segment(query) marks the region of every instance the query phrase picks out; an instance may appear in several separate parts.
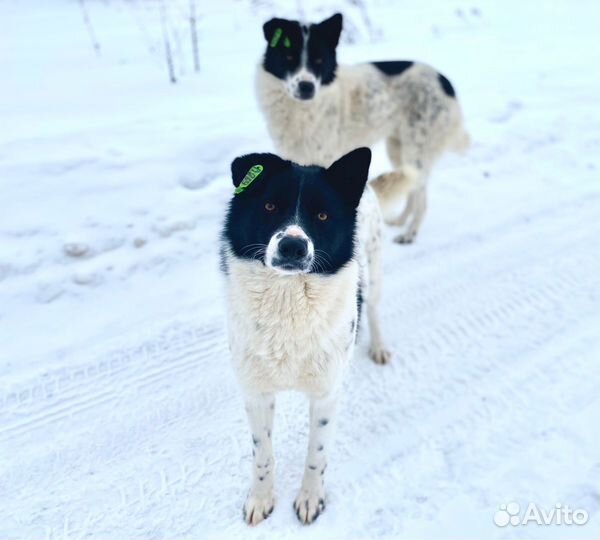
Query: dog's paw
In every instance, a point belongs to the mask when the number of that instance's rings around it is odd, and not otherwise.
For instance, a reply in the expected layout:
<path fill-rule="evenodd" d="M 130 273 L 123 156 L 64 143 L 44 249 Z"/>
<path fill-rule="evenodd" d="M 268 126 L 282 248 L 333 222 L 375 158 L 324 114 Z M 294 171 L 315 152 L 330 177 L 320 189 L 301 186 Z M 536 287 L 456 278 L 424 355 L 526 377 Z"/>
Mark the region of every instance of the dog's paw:
<path fill-rule="evenodd" d="M 274 508 L 274 500 L 272 495 L 260 495 L 250 492 L 245 502 L 243 509 L 243 516 L 246 523 L 253 526 L 259 523 L 270 516 Z"/>
<path fill-rule="evenodd" d="M 325 510 L 325 497 L 323 492 L 313 492 L 302 489 L 293 503 L 293 507 L 297 517 L 301 523 L 306 525 L 311 523 L 317 519 L 320 514 Z"/>
<path fill-rule="evenodd" d="M 390 351 L 382 347 L 371 347 L 369 351 L 369 356 L 375 363 L 380 365 L 384 365 L 390 362 L 392 356 Z"/>
<path fill-rule="evenodd" d="M 401 244 L 410 244 L 414 242 L 416 237 L 416 232 L 409 232 L 402 234 L 398 235 L 394 238 L 394 242 Z"/>

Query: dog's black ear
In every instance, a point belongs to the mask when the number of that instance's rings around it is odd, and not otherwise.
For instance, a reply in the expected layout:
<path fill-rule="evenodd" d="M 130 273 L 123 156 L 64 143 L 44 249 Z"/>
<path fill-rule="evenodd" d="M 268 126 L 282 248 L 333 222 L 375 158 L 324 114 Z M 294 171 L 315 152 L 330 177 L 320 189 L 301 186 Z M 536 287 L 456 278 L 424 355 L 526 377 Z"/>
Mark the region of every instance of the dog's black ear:
<path fill-rule="evenodd" d="M 371 150 L 366 147 L 361 147 L 350 152 L 339 159 L 335 162 L 327 169 L 326 173 L 330 183 L 344 199 L 348 203 L 355 208 L 359 205 L 368 177 L 369 168 L 371 160 Z"/>
<path fill-rule="evenodd" d="M 316 26 L 321 34 L 333 48 L 337 47 L 342 29 L 343 21 L 343 17 L 341 13 L 337 13 L 317 25 Z"/>
<path fill-rule="evenodd" d="M 277 30 L 285 28 L 291 22 L 287 20 L 279 18 L 272 18 L 272 19 L 263 24 L 263 30 L 264 36 L 267 42 L 271 43 Z"/>
<path fill-rule="evenodd" d="M 267 178 L 289 166 L 290 162 L 282 159 L 276 155 L 269 153 L 254 153 L 238 157 L 234 159 L 231 165 L 231 170 L 233 183 L 236 189 L 235 192 L 236 195 L 254 187 Z"/>

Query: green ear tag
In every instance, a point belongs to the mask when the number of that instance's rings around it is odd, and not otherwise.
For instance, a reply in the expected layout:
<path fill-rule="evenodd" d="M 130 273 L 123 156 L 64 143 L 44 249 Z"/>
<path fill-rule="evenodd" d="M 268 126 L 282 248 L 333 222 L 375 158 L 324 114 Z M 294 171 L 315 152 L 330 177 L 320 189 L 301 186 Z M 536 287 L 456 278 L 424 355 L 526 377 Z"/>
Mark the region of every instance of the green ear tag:
<path fill-rule="evenodd" d="M 234 194 L 237 195 L 241 193 L 262 173 L 263 169 L 263 165 L 253 165 L 248 171 L 239 185 L 234 191 Z"/>
<path fill-rule="evenodd" d="M 270 42 L 270 47 L 274 48 L 275 47 L 276 47 L 282 35 L 282 30 L 281 28 L 277 28 L 274 33 L 272 38 Z"/>
<path fill-rule="evenodd" d="M 289 48 L 291 47 L 291 43 L 288 37 L 286 36 L 284 39 L 284 46 L 285 48 Z"/>

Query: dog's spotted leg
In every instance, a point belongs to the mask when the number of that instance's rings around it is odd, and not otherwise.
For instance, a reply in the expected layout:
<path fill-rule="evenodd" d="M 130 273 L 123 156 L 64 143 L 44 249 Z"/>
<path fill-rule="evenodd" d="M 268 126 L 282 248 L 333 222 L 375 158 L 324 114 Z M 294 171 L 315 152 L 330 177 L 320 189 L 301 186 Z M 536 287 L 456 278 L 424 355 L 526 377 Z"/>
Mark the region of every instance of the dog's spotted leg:
<path fill-rule="evenodd" d="M 274 507 L 273 487 L 274 479 L 274 462 L 272 452 L 272 431 L 275 401 L 273 394 L 262 393 L 246 395 L 246 409 L 251 429 L 253 461 L 252 484 L 243 508 L 244 521 L 251 525 L 256 525 L 270 515 Z"/>
<path fill-rule="evenodd" d="M 327 465 L 327 454 L 330 449 L 333 437 L 334 421 L 334 416 L 336 405 L 336 398 L 334 393 L 318 397 L 312 396 L 310 403 L 310 431 L 307 457 L 302 485 L 293 505 L 293 507 L 300 522 L 304 524 L 311 524 L 325 508 L 324 476 Z"/>

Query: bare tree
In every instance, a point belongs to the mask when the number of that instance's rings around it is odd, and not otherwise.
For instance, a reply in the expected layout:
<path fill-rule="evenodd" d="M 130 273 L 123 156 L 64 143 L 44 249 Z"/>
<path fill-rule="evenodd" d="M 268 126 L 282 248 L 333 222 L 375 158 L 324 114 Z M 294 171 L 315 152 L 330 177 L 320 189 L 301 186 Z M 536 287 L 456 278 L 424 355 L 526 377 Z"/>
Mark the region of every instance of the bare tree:
<path fill-rule="evenodd" d="M 189 0 L 190 14 L 189 22 L 190 22 L 191 41 L 193 54 L 194 66 L 195 71 L 198 72 L 200 71 L 200 65 L 198 43 L 197 21 L 196 0 Z"/>
<path fill-rule="evenodd" d="M 84 23 L 88 32 L 94 50 L 97 55 L 100 55 L 101 48 L 96 36 L 85 2 L 85 0 L 79 0 L 79 3 Z"/>
<path fill-rule="evenodd" d="M 166 21 L 168 32 L 172 39 L 174 46 L 172 50 L 173 54 L 174 64 L 178 67 L 177 71 L 180 77 L 186 74 L 186 69 L 185 54 L 179 29 L 178 20 L 177 22 L 178 17 L 173 18 L 173 10 L 166 10 Z M 185 19 L 185 13 L 183 18 Z"/>
<path fill-rule="evenodd" d="M 166 17 L 166 8 L 164 0 L 161 0 L 160 5 L 160 9 L 161 25 L 162 29 L 163 39 L 165 50 L 165 56 L 167 64 L 169 74 L 170 82 L 174 84 L 177 82 L 175 74 L 172 52 L 168 34 L 167 22 Z"/>

